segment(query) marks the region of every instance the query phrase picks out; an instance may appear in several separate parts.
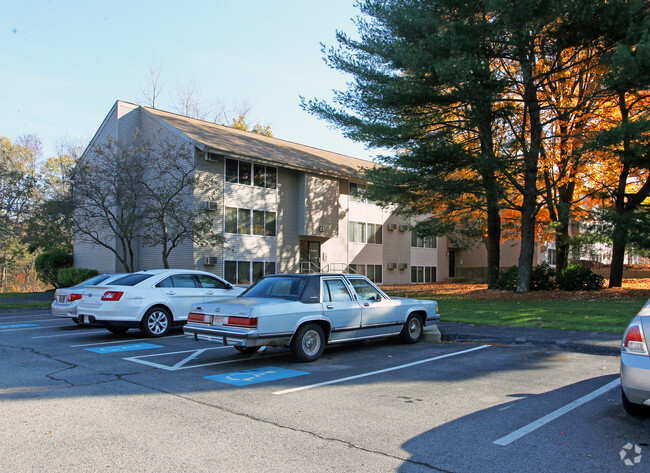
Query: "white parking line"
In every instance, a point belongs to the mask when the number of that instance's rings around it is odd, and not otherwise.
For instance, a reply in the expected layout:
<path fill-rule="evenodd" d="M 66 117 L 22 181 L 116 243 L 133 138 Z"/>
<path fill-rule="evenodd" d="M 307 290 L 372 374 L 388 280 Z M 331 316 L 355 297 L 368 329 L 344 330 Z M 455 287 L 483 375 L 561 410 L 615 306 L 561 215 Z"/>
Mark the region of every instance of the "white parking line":
<path fill-rule="evenodd" d="M 10 321 L 17 320 L 21 320 L 27 317 L 39 317 L 39 320 L 47 318 L 54 320 L 52 315 L 48 312 L 49 313 L 34 313 L 24 314 L 13 316 L 3 316 L 0 313 L 0 320 L 4 323 Z M 60 320 L 61 318 L 57 318 Z"/>
<path fill-rule="evenodd" d="M 18 323 L 39 323 L 39 324 L 47 322 L 57 323 L 64 322 L 68 322 L 68 325 L 73 326 L 73 322 L 71 320 L 67 320 L 62 318 L 55 318 L 47 317 L 49 318 L 44 318 L 28 320 L 17 320 L 12 322 L 5 319 L 0 319 L 0 326 L 4 325 L 8 325 Z"/>
<path fill-rule="evenodd" d="M 152 340 L 149 338 L 142 338 L 138 339 L 123 339 L 105 342 L 100 342 L 87 344 L 75 345 L 71 345 L 70 348 L 85 347 L 101 345 L 113 344 L 118 343 L 128 343 L 137 341 Z M 178 335 L 176 336 L 171 336 L 165 337 L 166 339 L 173 338 L 183 337 L 185 335 Z"/>
<path fill-rule="evenodd" d="M 521 428 L 493 442 L 495 444 L 505 446 L 524 436 L 580 406 L 611 390 L 620 385 L 620 378 L 617 379 L 598 389 L 572 402 Z"/>
<path fill-rule="evenodd" d="M 81 336 L 92 335 L 96 335 L 99 330 L 100 329 L 94 329 L 91 331 L 79 330 L 75 330 L 74 332 L 62 334 L 53 335 L 39 336 L 29 337 L 32 339 L 49 338 L 58 337 Z"/>
<path fill-rule="evenodd" d="M 438 356 L 389 368 L 384 369 L 347 377 L 309 385 L 275 392 L 273 394 L 279 395 L 286 394 L 318 387 L 345 382 L 347 381 L 380 374 L 410 367 L 429 362 L 438 360 L 471 352 L 489 347 L 491 345 L 483 345 L 481 346 L 461 351 Z"/>
<path fill-rule="evenodd" d="M 215 350 L 233 348 L 232 346 L 220 346 L 218 347 L 206 348 L 202 349 L 181 351 L 165 353 L 161 353 L 124 358 L 124 360 L 142 364 L 169 371 L 175 371 L 187 369 L 191 369 L 209 366 L 236 363 L 250 360 L 260 357 L 246 357 L 187 366 L 183 366 L 202 353 L 209 350 Z M 171 366 L 145 360 L 142 358 L 179 354 L 183 353 L 191 353 L 191 354 L 179 362 Z M 281 356 L 286 356 L 286 353 L 277 353 L 279 354 L 268 355 L 264 355 L 264 359 Z"/>
<path fill-rule="evenodd" d="M 63 327 L 67 327 L 70 325 L 61 325 L 57 326 L 53 326 L 45 327 L 40 326 L 34 327 L 14 328 L 10 329 L 0 329 L 0 334 L 10 332 L 17 331 L 38 330 L 56 328 Z"/>

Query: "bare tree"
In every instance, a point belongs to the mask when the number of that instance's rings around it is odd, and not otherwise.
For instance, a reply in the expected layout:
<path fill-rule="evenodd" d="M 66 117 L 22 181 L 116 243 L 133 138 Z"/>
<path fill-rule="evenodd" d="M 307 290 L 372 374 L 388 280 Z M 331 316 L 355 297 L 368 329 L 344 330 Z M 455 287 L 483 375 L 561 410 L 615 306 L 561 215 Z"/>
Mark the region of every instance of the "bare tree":
<path fill-rule="evenodd" d="M 141 147 L 133 142 L 122 142 L 109 139 L 106 143 L 95 146 L 91 153 L 76 166 L 74 173 L 74 205 L 73 222 L 75 235 L 81 240 L 104 247 L 112 252 L 128 273 L 134 270 L 134 245 L 143 221 L 140 184 L 143 179 L 145 163 L 141 157 Z"/>
<path fill-rule="evenodd" d="M 215 247 L 221 246 L 226 241 L 222 235 L 213 230 L 213 222 L 212 213 L 205 203 L 195 203 L 195 192 L 199 190 L 208 201 L 212 198 L 216 188 L 214 175 L 197 173 L 198 160 L 196 160 L 194 148 L 190 145 L 180 145 L 164 141 L 156 145 L 149 143 L 141 146 L 142 158 L 148 164 L 146 177 L 141 184 L 143 207 L 142 242 L 149 246 L 160 246 L 163 266 L 169 269 L 169 256 L 174 249 L 188 242 Z"/>
<path fill-rule="evenodd" d="M 158 98 L 162 92 L 162 87 L 160 83 L 160 76 L 162 69 L 162 64 L 155 70 L 151 62 L 149 62 L 149 66 L 150 72 L 148 80 L 145 88 L 143 91 L 144 98 L 146 105 L 152 108 L 156 108 L 156 102 Z"/>
<path fill-rule="evenodd" d="M 186 85 L 177 87 L 177 95 L 171 107 L 178 113 L 185 116 L 201 120 L 205 120 L 212 114 L 210 110 L 204 108 L 201 104 L 200 93 L 194 79 Z"/>

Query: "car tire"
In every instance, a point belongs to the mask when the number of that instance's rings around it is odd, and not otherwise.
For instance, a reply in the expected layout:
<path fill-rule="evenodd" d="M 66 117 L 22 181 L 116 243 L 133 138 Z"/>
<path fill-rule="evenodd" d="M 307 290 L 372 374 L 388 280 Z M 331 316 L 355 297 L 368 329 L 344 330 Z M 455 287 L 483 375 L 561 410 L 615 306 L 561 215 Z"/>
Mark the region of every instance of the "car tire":
<path fill-rule="evenodd" d="M 107 330 L 113 334 L 118 335 L 123 335 L 130 329 L 123 327 L 107 327 Z"/>
<path fill-rule="evenodd" d="M 140 328 L 144 335 L 151 338 L 161 337 L 167 334 L 171 328 L 172 324 L 172 318 L 168 309 L 161 307 L 151 307 L 145 314 L 141 322 Z"/>
<path fill-rule="evenodd" d="M 650 417 L 650 407 L 640 404 L 633 403 L 629 400 L 625 394 L 622 388 L 621 390 L 622 403 L 626 412 L 631 415 L 637 417 Z"/>
<path fill-rule="evenodd" d="M 400 338 L 403 343 L 410 344 L 418 343 L 422 339 L 423 335 L 423 329 L 424 329 L 421 317 L 415 314 L 410 314 L 407 319 L 400 333 Z"/>
<path fill-rule="evenodd" d="M 325 336 L 322 327 L 315 323 L 307 323 L 299 328 L 291 341 L 290 348 L 293 356 L 296 361 L 303 362 L 312 362 L 321 357 L 325 347 Z"/>
<path fill-rule="evenodd" d="M 249 347 L 239 346 L 234 346 L 235 349 L 242 354 L 251 355 L 257 352 L 261 347 L 262 346 L 253 346 Z"/>

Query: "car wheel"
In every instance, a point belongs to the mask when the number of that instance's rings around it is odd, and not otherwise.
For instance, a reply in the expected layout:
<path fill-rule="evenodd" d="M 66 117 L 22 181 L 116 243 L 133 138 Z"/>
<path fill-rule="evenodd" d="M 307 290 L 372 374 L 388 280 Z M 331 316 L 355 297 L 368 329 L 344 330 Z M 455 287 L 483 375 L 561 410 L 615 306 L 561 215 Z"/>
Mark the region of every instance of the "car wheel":
<path fill-rule="evenodd" d="M 243 354 L 251 355 L 257 352 L 261 347 L 262 346 L 253 346 L 249 347 L 239 346 L 234 346 L 235 349 L 239 352 Z"/>
<path fill-rule="evenodd" d="M 161 337 L 167 334 L 171 328 L 172 320 L 171 315 L 167 309 L 160 307 L 153 307 L 146 312 L 141 322 L 141 329 L 145 336 L 150 337 Z"/>
<path fill-rule="evenodd" d="M 128 328 L 120 327 L 107 327 L 107 330 L 113 334 L 119 335 L 123 335 L 124 334 L 129 330 Z"/>
<path fill-rule="evenodd" d="M 622 388 L 621 390 L 622 403 L 626 412 L 631 415 L 637 417 L 650 417 L 650 407 L 640 404 L 633 403 L 629 400 L 625 394 Z"/>
<path fill-rule="evenodd" d="M 325 346 L 325 338 L 323 330 L 318 324 L 313 323 L 309 323 L 300 327 L 294 336 L 291 342 L 290 347 L 293 356 L 297 361 L 304 362 L 311 362 L 317 360 L 323 353 Z"/>
<path fill-rule="evenodd" d="M 410 314 L 407 319 L 404 325 L 400 334 L 400 338 L 403 343 L 411 344 L 419 342 L 422 338 L 423 334 L 423 330 L 422 319 L 418 315 L 414 314 Z"/>

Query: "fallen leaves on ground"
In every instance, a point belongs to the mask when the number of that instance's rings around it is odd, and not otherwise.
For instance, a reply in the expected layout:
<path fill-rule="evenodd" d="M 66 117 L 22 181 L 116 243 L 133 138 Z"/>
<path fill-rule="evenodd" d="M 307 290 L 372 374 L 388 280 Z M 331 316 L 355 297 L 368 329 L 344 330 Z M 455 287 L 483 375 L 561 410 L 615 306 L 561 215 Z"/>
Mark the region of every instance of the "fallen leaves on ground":
<path fill-rule="evenodd" d="M 397 296 L 407 295 L 416 297 L 423 294 L 441 294 L 464 297 L 473 299 L 492 300 L 510 300 L 555 299 L 609 299 L 632 298 L 643 298 L 650 299 L 650 278 L 643 279 L 624 279 L 622 287 L 618 288 L 607 288 L 608 283 L 606 279 L 604 288 L 597 291 L 536 291 L 523 294 L 519 294 L 510 291 L 488 290 L 486 284 L 476 283 L 442 282 L 423 284 L 395 285 L 381 286 L 384 290 Z"/>

